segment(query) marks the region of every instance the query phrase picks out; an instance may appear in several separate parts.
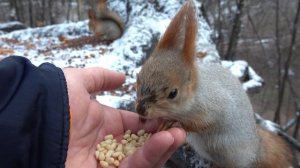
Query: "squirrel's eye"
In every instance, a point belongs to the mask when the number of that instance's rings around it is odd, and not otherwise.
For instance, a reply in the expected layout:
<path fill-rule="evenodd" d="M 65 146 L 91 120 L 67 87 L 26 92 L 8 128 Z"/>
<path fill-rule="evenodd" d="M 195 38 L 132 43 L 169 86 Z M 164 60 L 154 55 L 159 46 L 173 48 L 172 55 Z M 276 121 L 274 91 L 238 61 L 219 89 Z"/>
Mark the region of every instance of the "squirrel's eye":
<path fill-rule="evenodd" d="M 178 90 L 176 89 L 174 89 L 169 93 L 168 98 L 171 99 L 175 98 L 177 96 Z"/>

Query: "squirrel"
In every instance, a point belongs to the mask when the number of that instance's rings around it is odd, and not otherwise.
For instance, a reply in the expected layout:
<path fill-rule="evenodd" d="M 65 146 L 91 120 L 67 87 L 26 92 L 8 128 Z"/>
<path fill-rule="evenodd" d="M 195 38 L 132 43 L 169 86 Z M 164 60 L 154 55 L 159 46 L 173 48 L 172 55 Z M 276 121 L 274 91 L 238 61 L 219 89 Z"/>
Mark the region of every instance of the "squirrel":
<path fill-rule="evenodd" d="M 97 35 L 101 35 L 105 40 L 114 40 L 121 37 L 123 33 L 125 28 L 124 24 L 122 20 L 118 14 L 114 12 L 109 10 L 107 7 L 106 0 L 99 0 L 97 7 L 98 14 L 93 9 L 89 9 L 88 12 L 89 24 L 88 22 L 89 30 L 92 32 Z"/>
<path fill-rule="evenodd" d="M 255 124 L 254 114 L 251 103 L 239 80 L 231 74 L 229 70 L 216 63 L 202 63 L 196 61 L 197 19 L 195 6 L 192 0 L 188 0 L 182 7 L 173 19 L 151 55 L 144 63 L 141 70 L 137 75 L 137 88 L 136 110 L 142 120 L 151 119 L 160 119 L 166 125 L 173 126 L 169 123 L 178 123 L 188 132 L 187 141 L 196 152 L 200 156 L 212 161 L 215 167 L 236 168 L 278 168 L 297 167 L 295 158 L 289 145 L 282 139 L 278 136 L 259 127 Z"/>

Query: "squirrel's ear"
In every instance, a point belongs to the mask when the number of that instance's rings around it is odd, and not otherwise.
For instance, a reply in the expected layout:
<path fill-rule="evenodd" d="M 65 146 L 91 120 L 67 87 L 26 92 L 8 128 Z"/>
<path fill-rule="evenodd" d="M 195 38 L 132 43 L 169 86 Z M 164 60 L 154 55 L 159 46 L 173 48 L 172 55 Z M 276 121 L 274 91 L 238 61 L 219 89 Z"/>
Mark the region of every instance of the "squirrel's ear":
<path fill-rule="evenodd" d="M 93 9 L 89 9 L 88 12 L 88 18 L 91 19 L 96 19 L 96 13 Z"/>
<path fill-rule="evenodd" d="M 160 40 L 156 48 L 156 50 L 164 49 L 169 50 L 176 50 L 182 52 L 185 61 L 189 64 L 189 63 L 193 63 L 195 58 L 195 52 L 197 32 L 197 27 L 196 12 L 194 4 L 192 0 L 188 0 L 176 15 L 171 22 L 162 38 Z"/>

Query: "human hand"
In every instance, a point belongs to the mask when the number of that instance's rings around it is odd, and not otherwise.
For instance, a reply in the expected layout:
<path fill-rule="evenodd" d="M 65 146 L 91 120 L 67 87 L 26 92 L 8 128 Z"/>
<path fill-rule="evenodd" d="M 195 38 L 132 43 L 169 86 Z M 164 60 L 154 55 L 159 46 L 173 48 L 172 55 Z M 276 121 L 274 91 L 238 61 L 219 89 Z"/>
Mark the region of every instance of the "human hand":
<path fill-rule="evenodd" d="M 96 145 L 108 134 L 113 134 L 115 138 L 122 137 L 125 130 L 129 129 L 135 132 L 143 128 L 148 132 L 156 130 L 158 125 L 157 121 L 150 121 L 145 123 L 141 123 L 137 114 L 136 113 L 115 109 L 101 104 L 94 100 L 90 99 L 90 94 L 105 90 L 115 89 L 123 83 L 125 79 L 124 74 L 100 68 L 72 69 L 63 69 L 67 83 L 68 89 L 71 120 L 70 131 L 70 137 L 66 163 L 66 167 L 73 167 L 71 168 L 81 167 L 96 168 L 98 164 L 95 157 Z M 168 130 L 155 133 L 146 142 L 143 146 L 132 155 L 124 159 L 121 163 L 119 167 L 122 168 L 132 167 L 137 168 L 152 168 L 161 167 L 163 164 L 180 145 L 185 141 L 186 134 L 181 128 L 172 128 Z"/>

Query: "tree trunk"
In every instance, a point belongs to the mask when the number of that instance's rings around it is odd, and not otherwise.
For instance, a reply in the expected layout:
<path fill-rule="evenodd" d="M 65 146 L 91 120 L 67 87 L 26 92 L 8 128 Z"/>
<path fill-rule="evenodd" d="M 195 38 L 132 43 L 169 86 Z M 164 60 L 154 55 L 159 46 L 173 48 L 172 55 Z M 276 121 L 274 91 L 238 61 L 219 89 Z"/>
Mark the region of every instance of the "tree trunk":
<path fill-rule="evenodd" d="M 34 26 L 34 22 L 33 24 L 34 21 L 33 16 L 32 0 L 28 0 L 29 12 L 29 18 L 30 26 L 33 27 Z"/>
<path fill-rule="evenodd" d="M 228 47 L 227 52 L 224 58 L 226 60 L 232 60 L 234 59 L 236 50 L 239 37 L 241 26 L 241 22 L 242 24 L 241 18 L 243 14 L 244 2 L 244 0 L 239 0 L 237 3 L 237 11 L 235 16 L 233 25 L 230 37 L 230 39 Z"/>
<path fill-rule="evenodd" d="M 77 10 L 78 20 L 81 20 L 81 9 L 80 11 L 81 7 L 81 0 L 77 0 Z"/>
<path fill-rule="evenodd" d="M 42 0 L 42 6 L 41 4 L 42 8 L 41 20 L 45 25 L 46 23 L 46 0 Z"/>
<path fill-rule="evenodd" d="M 53 10 L 52 8 L 53 6 L 53 0 L 49 0 L 48 3 L 48 13 L 50 21 L 50 24 L 54 24 L 55 22 L 55 18 L 53 16 L 53 12 L 52 14 Z"/>
<path fill-rule="evenodd" d="M 70 16 L 71 6 L 72 0 L 69 0 L 68 3 L 67 16 L 67 21 L 70 21 Z"/>
<path fill-rule="evenodd" d="M 223 29 L 222 16 L 221 4 L 221 0 L 218 0 L 217 4 L 219 5 L 217 5 L 218 11 L 217 26 L 218 38 L 217 36 L 216 46 L 219 52 L 220 56 L 223 56 L 225 54 L 224 51 L 224 38 L 222 30 Z"/>

